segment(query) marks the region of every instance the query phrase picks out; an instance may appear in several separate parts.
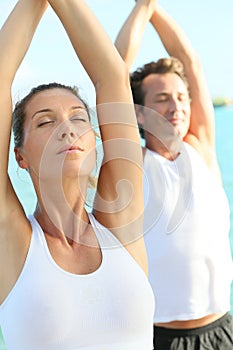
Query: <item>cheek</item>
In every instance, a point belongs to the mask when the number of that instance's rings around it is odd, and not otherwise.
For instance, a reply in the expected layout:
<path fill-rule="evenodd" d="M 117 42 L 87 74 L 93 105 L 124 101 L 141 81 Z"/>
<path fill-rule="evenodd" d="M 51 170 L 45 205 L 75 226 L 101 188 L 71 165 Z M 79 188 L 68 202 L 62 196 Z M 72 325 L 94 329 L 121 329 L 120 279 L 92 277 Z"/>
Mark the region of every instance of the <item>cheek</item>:
<path fill-rule="evenodd" d="M 146 107 L 150 108 L 149 109 L 149 111 L 153 112 L 153 111 L 161 115 L 162 116 L 166 113 L 169 108 L 169 104 L 167 103 L 155 103 L 157 104 L 152 104 Z"/>
<path fill-rule="evenodd" d="M 191 125 L 190 124 L 191 115 L 190 114 L 190 110 L 189 108 L 186 112 L 186 120 L 185 121 L 187 126 Z"/>
<path fill-rule="evenodd" d="M 190 118 L 188 115 L 188 118 L 187 116 L 183 125 L 183 127 L 181 131 L 181 137 L 184 138 L 187 134 L 189 130 L 190 124 Z"/>
<path fill-rule="evenodd" d="M 30 140 L 27 140 L 24 144 L 23 150 L 25 157 L 27 160 L 29 164 L 29 167 L 34 164 L 37 159 L 38 158 L 40 153 L 38 145 L 37 146 L 35 142 L 27 142 Z"/>
<path fill-rule="evenodd" d="M 49 151 L 49 147 L 46 147 L 47 142 L 41 136 L 40 139 L 32 136 L 26 138 L 25 141 L 24 146 L 24 150 L 25 156 L 27 160 L 29 168 L 33 170 L 34 172 L 38 173 L 42 163 L 44 163 L 47 161 L 48 164 L 51 164 L 52 161 L 50 152 Z"/>
<path fill-rule="evenodd" d="M 96 142 L 95 135 L 93 131 L 92 131 L 90 132 L 89 132 L 84 136 L 82 141 L 85 146 L 86 150 L 86 154 L 82 162 L 82 165 L 81 167 L 83 170 L 84 168 L 86 172 L 90 172 L 93 171 L 96 165 Z"/>
<path fill-rule="evenodd" d="M 190 119 L 191 112 L 191 108 L 190 103 L 187 103 L 184 108 L 184 112 L 188 119 Z"/>
<path fill-rule="evenodd" d="M 93 131 L 89 132 L 88 132 L 86 136 L 87 139 L 84 141 L 86 145 L 88 153 L 87 158 L 88 158 L 90 162 L 95 163 L 96 161 L 96 139 L 95 135 Z"/>
<path fill-rule="evenodd" d="M 96 149 L 96 137 L 94 132 L 91 128 L 90 130 L 85 133 L 85 134 L 80 137 L 80 139 L 83 144 L 88 152 L 91 152 Z"/>

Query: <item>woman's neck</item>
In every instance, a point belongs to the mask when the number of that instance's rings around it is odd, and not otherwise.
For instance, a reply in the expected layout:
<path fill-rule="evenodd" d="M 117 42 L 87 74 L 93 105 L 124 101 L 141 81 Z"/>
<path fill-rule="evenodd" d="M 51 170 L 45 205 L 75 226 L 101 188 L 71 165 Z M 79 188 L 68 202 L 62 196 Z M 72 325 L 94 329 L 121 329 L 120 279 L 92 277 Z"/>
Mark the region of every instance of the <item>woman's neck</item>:
<path fill-rule="evenodd" d="M 85 208 L 85 204 L 87 185 L 85 186 L 78 183 L 78 179 L 75 181 L 63 181 L 63 184 L 58 185 L 53 182 L 50 186 L 44 186 L 41 183 L 40 191 L 37 192 L 38 196 L 38 201 L 34 215 L 44 231 L 54 236 L 65 237 L 74 240 L 79 240 L 83 233 L 89 221 Z"/>

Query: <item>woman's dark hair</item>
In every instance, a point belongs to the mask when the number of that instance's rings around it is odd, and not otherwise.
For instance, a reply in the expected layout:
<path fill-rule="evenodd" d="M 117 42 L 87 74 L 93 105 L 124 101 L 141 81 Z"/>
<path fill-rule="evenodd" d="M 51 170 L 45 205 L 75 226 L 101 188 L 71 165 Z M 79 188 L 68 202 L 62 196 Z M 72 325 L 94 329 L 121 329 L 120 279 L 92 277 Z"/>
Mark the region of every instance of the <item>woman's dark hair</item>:
<path fill-rule="evenodd" d="M 55 89 L 64 89 L 69 91 L 74 95 L 79 98 L 84 105 L 87 110 L 88 115 L 90 120 L 90 111 L 88 106 L 86 102 L 80 97 L 78 88 L 74 86 L 74 87 L 69 86 L 62 84 L 54 82 L 55 83 L 43 84 L 38 86 L 31 89 L 31 91 L 21 100 L 16 103 L 15 108 L 13 112 L 13 127 L 14 141 L 15 147 L 20 147 L 23 145 L 24 137 L 24 126 L 26 113 L 25 111 L 27 104 L 31 99 L 32 97 L 41 92 L 46 90 Z"/>

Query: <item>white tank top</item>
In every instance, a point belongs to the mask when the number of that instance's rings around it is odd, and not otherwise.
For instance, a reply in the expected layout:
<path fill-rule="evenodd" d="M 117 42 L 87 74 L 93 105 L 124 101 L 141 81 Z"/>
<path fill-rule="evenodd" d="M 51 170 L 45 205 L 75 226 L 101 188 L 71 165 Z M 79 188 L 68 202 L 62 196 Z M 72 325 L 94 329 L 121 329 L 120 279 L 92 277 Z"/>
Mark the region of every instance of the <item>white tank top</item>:
<path fill-rule="evenodd" d="M 145 220 L 144 226 L 145 240 L 148 255 L 149 269 L 149 279 L 154 292 L 156 306 L 154 318 L 154 322 L 168 322 L 176 320 L 186 320 L 200 318 L 212 313 L 224 313 L 230 309 L 230 289 L 233 273 L 232 261 L 229 241 L 230 215 L 227 198 L 222 187 L 212 175 L 201 157 L 190 145 L 183 143 L 181 153 L 175 161 L 170 161 L 156 153 L 147 150 L 144 161 L 144 172 Z"/>
<path fill-rule="evenodd" d="M 57 265 L 51 256 L 41 227 L 33 216 L 29 217 L 33 231 L 29 251 L 22 272 L 13 289 L 0 307 L 0 323 L 6 344 L 7 350 L 75 350 L 79 349 L 92 350 L 151 350 L 153 346 L 153 323 L 154 301 L 153 293 L 145 273 L 125 249 L 109 231 L 96 221 L 90 213 L 91 222 L 102 251 L 102 264 L 95 272 L 85 275 L 76 275 L 65 271 Z"/>

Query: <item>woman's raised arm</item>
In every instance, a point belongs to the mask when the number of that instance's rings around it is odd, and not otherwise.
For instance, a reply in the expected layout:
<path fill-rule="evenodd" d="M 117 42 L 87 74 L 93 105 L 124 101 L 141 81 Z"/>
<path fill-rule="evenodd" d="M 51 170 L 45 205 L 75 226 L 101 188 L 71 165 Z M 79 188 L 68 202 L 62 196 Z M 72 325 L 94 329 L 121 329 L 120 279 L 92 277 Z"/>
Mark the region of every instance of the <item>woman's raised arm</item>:
<path fill-rule="evenodd" d="M 0 133 L 0 229 L 0 303 L 5 299 L 15 282 L 25 258 L 29 237 L 27 234 L 30 230 L 28 222 L 25 216 L 24 212 L 11 184 L 8 174 L 8 164 L 12 117 L 12 102 L 11 91 L 12 85 L 16 72 L 20 65 L 29 46 L 38 23 L 47 5 L 47 1 L 43 0 L 19 0 L 0 31 L 0 83 L 1 87 L 0 98 L 0 125 L 1 123 Z"/>
<path fill-rule="evenodd" d="M 41 17 L 47 6 L 47 1 L 43 0 L 19 0 L 2 27 L 0 33 L 0 83 L 1 87 L 0 98 L 0 120 L 1 124 L 0 133 L 0 190 L 0 221 L 7 219 L 7 213 L 15 209 L 13 206 L 19 207 L 19 204 L 13 191 L 8 176 L 8 169 L 9 143 L 11 131 L 12 115 L 12 107 L 11 88 L 16 73 L 27 51 L 37 26 Z"/>
<path fill-rule="evenodd" d="M 95 207 L 95 215 L 102 224 L 110 229 L 123 241 L 129 242 L 142 234 L 141 216 L 143 210 L 142 187 L 142 159 L 139 134 L 134 109 L 129 81 L 129 73 L 127 67 L 121 58 L 113 44 L 92 12 L 83 0 L 49 0 L 49 2 L 65 27 L 77 55 L 91 79 L 95 87 L 97 104 L 97 111 L 104 151 L 104 158 L 99 177 Z"/>

